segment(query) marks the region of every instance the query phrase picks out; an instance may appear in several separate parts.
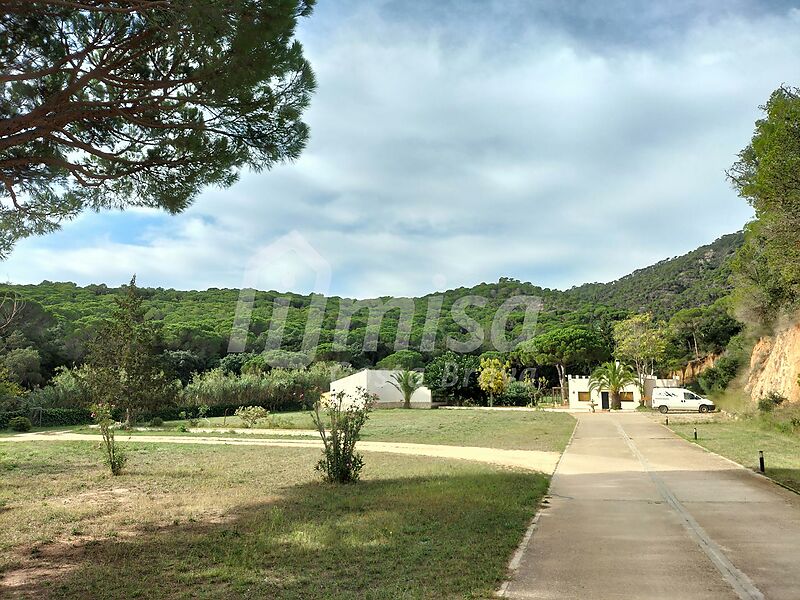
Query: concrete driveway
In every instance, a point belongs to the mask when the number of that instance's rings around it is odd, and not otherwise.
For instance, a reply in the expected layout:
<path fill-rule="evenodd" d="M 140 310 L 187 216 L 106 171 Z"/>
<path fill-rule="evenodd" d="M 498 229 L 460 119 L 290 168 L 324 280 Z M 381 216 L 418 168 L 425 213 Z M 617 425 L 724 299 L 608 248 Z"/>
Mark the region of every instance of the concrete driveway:
<path fill-rule="evenodd" d="M 535 531 L 504 594 L 509 598 L 597 599 L 631 598 L 698 599 L 800 599 L 800 497 L 680 438 L 646 416 L 635 414 L 580 414 L 573 441 L 562 458 L 552 481 L 550 505 L 542 511 Z"/>

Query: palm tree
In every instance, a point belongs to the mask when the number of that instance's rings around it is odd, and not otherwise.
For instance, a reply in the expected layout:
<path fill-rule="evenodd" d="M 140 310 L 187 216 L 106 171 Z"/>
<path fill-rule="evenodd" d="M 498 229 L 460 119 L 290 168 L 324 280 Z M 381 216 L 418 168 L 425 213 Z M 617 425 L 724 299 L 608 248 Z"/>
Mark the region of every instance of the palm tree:
<path fill-rule="evenodd" d="M 628 385 L 633 385 L 637 383 L 637 378 L 634 372 L 628 367 L 618 362 L 607 362 L 595 369 L 590 378 L 589 387 L 589 391 L 600 390 L 605 390 L 609 391 L 611 399 L 611 409 L 621 409 L 621 404 L 620 394 Z"/>
<path fill-rule="evenodd" d="M 422 374 L 414 371 L 405 370 L 403 371 L 395 372 L 392 376 L 393 381 L 388 382 L 394 387 L 403 395 L 404 401 L 403 408 L 411 409 L 411 398 L 416 390 L 422 386 L 423 379 Z"/>

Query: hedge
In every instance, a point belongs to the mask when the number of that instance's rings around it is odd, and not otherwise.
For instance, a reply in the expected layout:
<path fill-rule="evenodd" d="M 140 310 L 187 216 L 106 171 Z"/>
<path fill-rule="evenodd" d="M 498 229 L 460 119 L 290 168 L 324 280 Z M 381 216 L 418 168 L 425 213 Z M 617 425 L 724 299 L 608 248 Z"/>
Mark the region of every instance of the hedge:
<path fill-rule="evenodd" d="M 87 409 L 79 408 L 46 408 L 39 410 L 40 409 L 16 411 L 0 412 L 0 429 L 6 429 L 10 420 L 15 417 L 20 416 L 29 418 L 35 427 L 41 427 L 64 426 L 81 425 L 88 424 L 92 422 L 91 412 Z"/>
<path fill-rule="evenodd" d="M 20 416 L 29 418 L 35 427 L 69 426 L 91 424 L 93 420 L 89 409 L 79 408 L 46 408 L 41 409 L 0 412 L 0 430 L 8 428 L 10 419 Z M 175 406 L 164 408 L 146 415 L 137 420 L 146 422 L 157 416 L 165 421 L 170 420 L 179 420 L 181 411 L 192 417 L 198 416 L 198 408 L 194 406 Z M 205 417 L 232 416 L 237 408 L 242 405 L 236 404 L 218 405 L 209 407 Z M 114 419 L 120 421 L 124 418 L 124 412 L 115 410 Z M 285 407 L 291 410 L 302 410 L 302 405 L 298 402 L 295 406 Z M 259 404 L 266 409 L 272 411 L 271 403 Z"/>

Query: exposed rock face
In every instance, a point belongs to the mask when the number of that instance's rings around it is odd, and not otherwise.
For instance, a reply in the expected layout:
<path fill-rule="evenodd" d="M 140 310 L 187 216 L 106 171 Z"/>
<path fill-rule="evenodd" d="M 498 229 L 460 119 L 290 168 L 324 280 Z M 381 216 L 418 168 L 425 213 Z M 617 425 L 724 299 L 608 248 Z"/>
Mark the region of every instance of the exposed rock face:
<path fill-rule="evenodd" d="M 680 380 L 682 385 L 697 380 L 698 376 L 704 371 L 714 366 L 715 362 L 720 356 L 716 354 L 712 354 L 690 361 L 684 369 L 671 371 L 668 377 Z"/>
<path fill-rule="evenodd" d="M 800 402 L 800 387 L 797 382 L 800 374 L 800 324 L 795 324 L 784 329 L 772 337 L 763 337 L 754 346 L 751 358 L 749 375 L 745 390 L 749 392 L 755 402 L 764 395 L 772 391 L 777 392 L 787 397 L 791 402 Z"/>

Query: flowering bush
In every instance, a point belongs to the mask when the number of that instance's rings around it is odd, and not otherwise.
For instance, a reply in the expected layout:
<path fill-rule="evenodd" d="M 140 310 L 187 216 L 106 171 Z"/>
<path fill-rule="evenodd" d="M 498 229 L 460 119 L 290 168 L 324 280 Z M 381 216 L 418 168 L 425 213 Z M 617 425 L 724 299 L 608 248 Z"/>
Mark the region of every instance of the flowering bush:
<path fill-rule="evenodd" d="M 325 480 L 334 483 L 352 483 L 357 481 L 363 465 L 363 457 L 355 451 L 355 445 L 360 437 L 360 433 L 377 398 L 374 394 L 370 394 L 358 387 L 354 398 L 342 392 L 333 394 L 323 407 L 321 402 L 316 402 L 312 418 L 321 436 L 324 446 L 323 456 L 315 468 L 322 473 Z"/>

